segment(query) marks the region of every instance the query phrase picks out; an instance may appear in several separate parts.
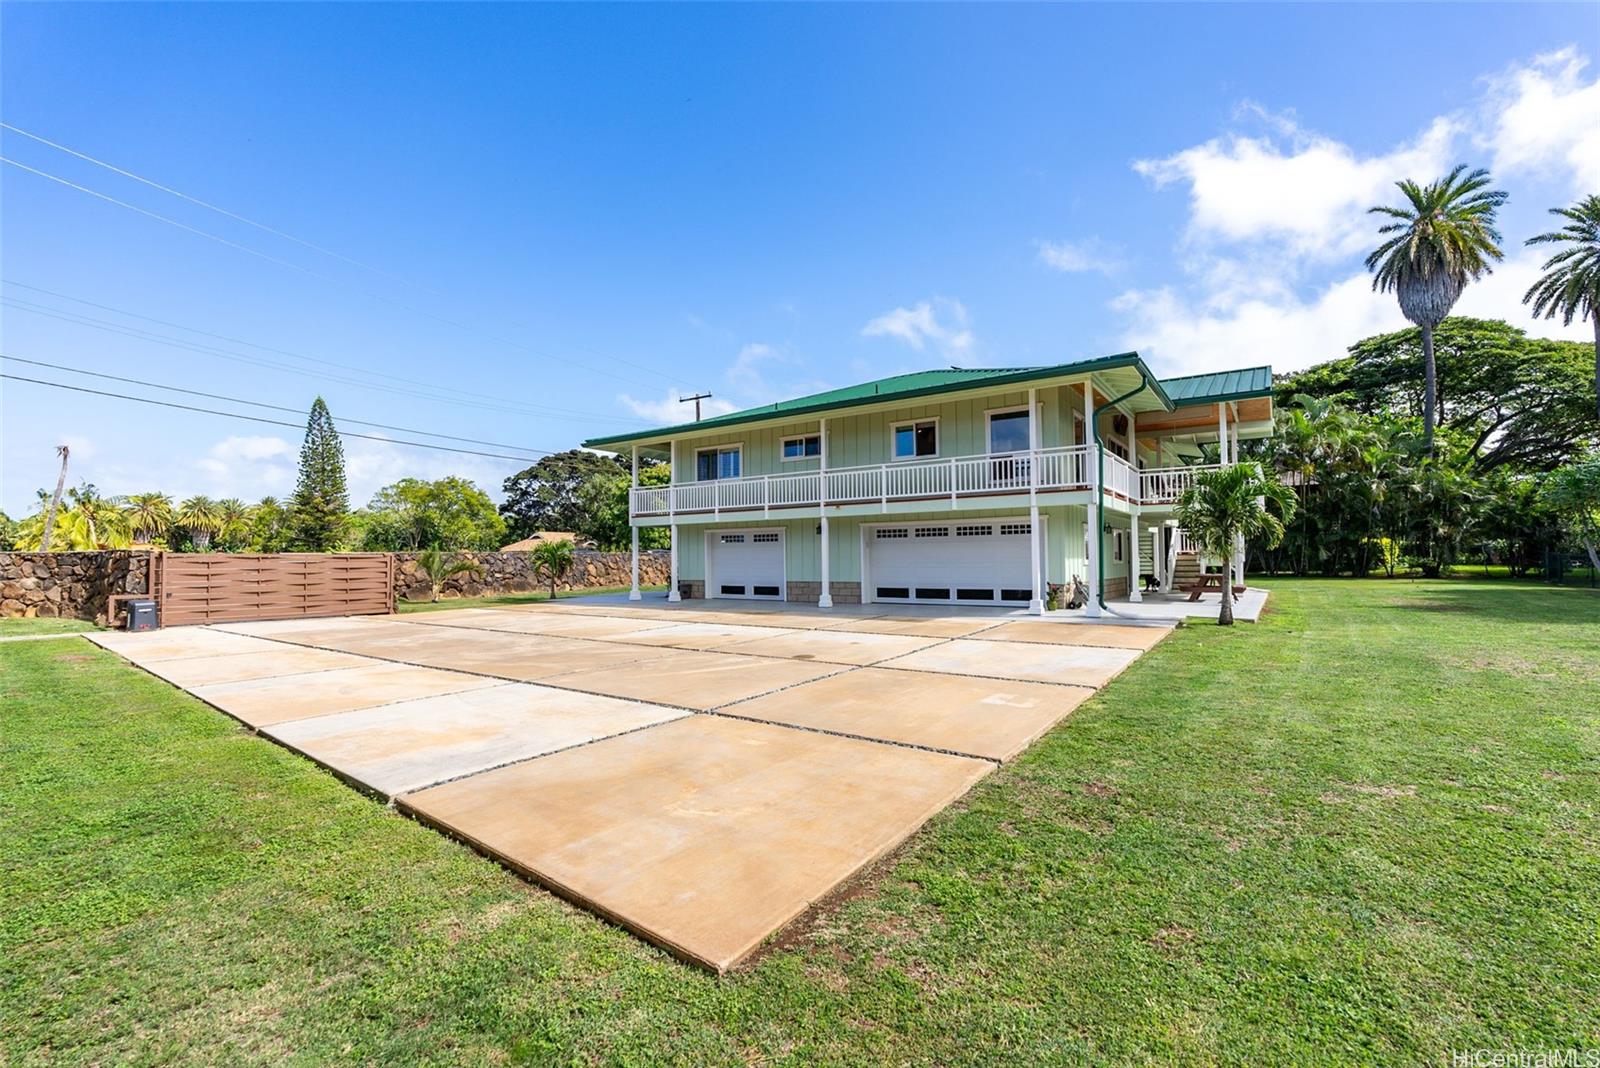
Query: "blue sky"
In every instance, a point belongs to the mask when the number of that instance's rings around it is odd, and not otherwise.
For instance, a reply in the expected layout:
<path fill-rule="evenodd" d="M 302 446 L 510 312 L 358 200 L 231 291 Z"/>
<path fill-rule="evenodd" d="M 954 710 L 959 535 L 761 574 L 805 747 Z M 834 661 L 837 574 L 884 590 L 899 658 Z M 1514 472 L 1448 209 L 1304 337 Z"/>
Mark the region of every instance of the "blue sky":
<path fill-rule="evenodd" d="M 1531 326 L 1517 301 L 1537 266 L 1520 241 L 1545 226 L 1544 209 L 1600 188 L 1600 22 L 1593 6 L 656 6 L 4 5 L 3 121 L 278 231 L 272 234 L 9 131 L 0 136 L 5 157 L 235 244 L 229 246 L 9 165 L 0 166 L 1 353 L 305 409 L 320 390 L 338 419 L 362 419 L 534 449 L 562 450 L 586 436 L 679 417 L 676 391 L 712 390 L 718 410 L 924 366 L 1043 364 L 1137 347 L 1164 374 L 1267 362 L 1283 370 L 1337 355 L 1353 339 L 1401 324 L 1391 300 L 1369 295 L 1359 259 L 1372 237 L 1363 209 L 1408 174 L 1424 179 L 1458 161 L 1489 166 L 1512 197 L 1502 218 L 1509 260 L 1458 307 Z M 149 489 L 252 498 L 291 491 L 298 431 L 4 382 L 0 506 L 17 517 L 55 477 L 54 444 L 73 444 L 72 476 L 116 494 Z M 356 504 L 393 478 L 461 473 L 492 490 L 521 463 L 356 440 L 346 443 Z M 116 390 L 121 386 L 8 361 L 7 372 Z M 1586 327 L 1539 323 L 1537 333 L 1586 338 Z"/>

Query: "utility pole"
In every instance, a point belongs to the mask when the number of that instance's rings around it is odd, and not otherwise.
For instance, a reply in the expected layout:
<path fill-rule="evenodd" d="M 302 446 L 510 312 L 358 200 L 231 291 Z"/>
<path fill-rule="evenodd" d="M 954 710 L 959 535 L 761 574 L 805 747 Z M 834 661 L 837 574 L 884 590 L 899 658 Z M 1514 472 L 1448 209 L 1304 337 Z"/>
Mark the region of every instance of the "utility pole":
<path fill-rule="evenodd" d="M 55 449 L 61 460 L 61 465 L 56 488 L 46 513 L 41 540 L 41 552 L 49 552 L 52 538 L 54 523 L 63 492 L 70 451 L 68 445 L 62 444 Z"/>
<path fill-rule="evenodd" d="M 688 403 L 692 401 L 695 406 L 695 422 L 701 421 L 701 401 L 713 397 L 710 392 L 694 394 L 689 397 L 679 397 L 679 403 Z"/>

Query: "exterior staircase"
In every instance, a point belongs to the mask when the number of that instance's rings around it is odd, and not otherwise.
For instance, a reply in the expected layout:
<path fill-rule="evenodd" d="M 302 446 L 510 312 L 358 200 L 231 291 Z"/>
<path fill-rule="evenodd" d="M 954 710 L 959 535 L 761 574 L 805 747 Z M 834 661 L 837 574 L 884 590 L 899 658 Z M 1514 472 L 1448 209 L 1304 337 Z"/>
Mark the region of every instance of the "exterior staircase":
<path fill-rule="evenodd" d="M 1177 554 L 1173 575 L 1172 589 L 1177 590 L 1192 583 L 1198 579 L 1202 571 L 1201 558 L 1199 554 L 1187 552 L 1181 552 Z"/>

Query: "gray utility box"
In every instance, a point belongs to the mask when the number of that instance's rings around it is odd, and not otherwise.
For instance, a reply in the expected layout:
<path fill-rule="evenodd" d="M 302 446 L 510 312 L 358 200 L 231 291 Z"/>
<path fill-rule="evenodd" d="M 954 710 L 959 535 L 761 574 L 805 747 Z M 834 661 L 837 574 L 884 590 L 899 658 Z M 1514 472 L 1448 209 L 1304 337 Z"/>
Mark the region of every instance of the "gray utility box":
<path fill-rule="evenodd" d="M 127 631 L 150 631 L 157 628 L 157 610 L 155 601 L 150 599 L 130 600 L 127 607 Z"/>

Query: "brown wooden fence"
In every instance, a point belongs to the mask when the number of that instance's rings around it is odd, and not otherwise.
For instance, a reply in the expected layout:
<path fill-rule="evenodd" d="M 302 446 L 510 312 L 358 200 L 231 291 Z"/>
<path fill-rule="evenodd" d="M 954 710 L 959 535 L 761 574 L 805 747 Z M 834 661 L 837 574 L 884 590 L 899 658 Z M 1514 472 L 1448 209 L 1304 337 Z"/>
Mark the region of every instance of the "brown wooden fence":
<path fill-rule="evenodd" d="M 159 607 L 159 622 L 164 626 L 187 624 L 365 614 L 384 614 L 394 612 L 393 556 L 384 553 L 194 554 L 161 553 L 155 558 L 154 591 Z"/>

